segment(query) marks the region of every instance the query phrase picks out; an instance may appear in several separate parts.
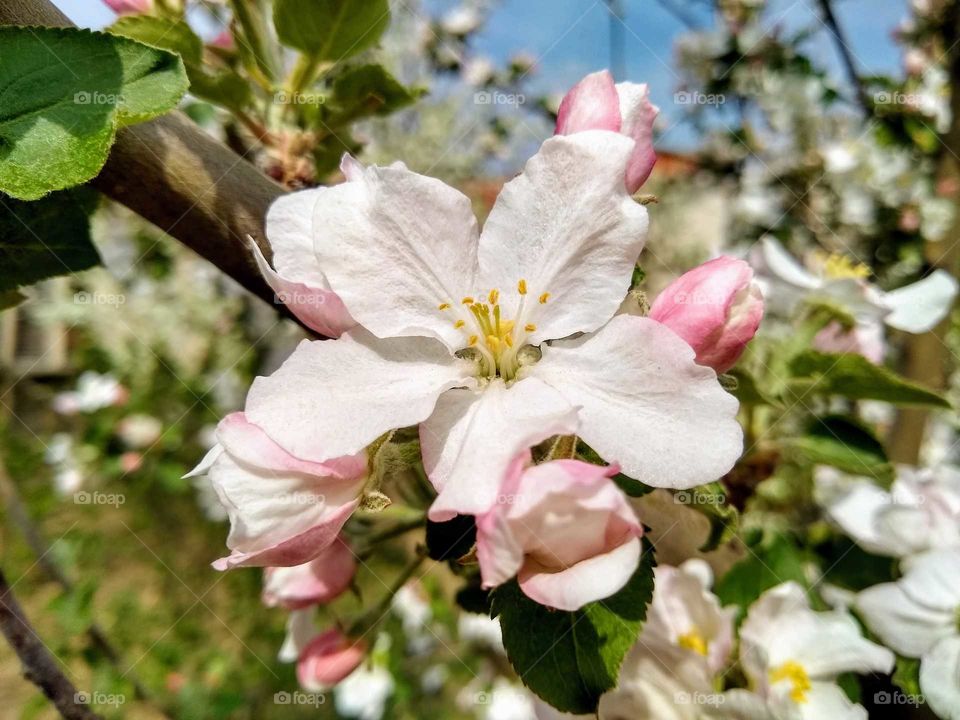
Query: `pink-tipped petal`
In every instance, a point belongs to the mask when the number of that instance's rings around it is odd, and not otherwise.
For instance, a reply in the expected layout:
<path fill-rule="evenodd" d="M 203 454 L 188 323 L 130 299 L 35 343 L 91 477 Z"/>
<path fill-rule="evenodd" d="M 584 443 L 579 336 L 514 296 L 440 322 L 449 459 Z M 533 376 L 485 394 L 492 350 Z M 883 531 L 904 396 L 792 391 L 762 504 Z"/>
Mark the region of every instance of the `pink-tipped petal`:
<path fill-rule="evenodd" d="M 263 603 L 269 607 L 282 607 L 292 610 L 300 609 L 312 605 L 328 603 L 344 592 L 350 585 L 357 569 L 356 556 L 341 537 L 309 563 L 290 567 L 267 567 L 264 572 Z"/>
<path fill-rule="evenodd" d="M 302 651 L 297 662 L 297 676 L 301 686 L 306 690 L 312 692 L 323 692 L 334 686 L 353 672 L 363 661 L 366 655 L 366 647 L 362 640 L 353 641 L 343 635 L 339 630 L 331 629 L 313 639 Z"/>
<path fill-rule="evenodd" d="M 555 134 L 566 135 L 587 130 L 607 130 L 618 133 L 621 128 L 620 102 L 613 79 L 609 71 L 604 70 L 587 75 L 569 91 L 563 99 L 559 108 Z"/>
<path fill-rule="evenodd" d="M 621 133 L 633 139 L 636 143 L 626 172 L 626 185 L 629 192 L 634 193 L 641 187 L 650 175 L 657 159 L 653 144 L 653 130 L 655 121 L 660 110 L 650 102 L 647 84 L 621 83 L 616 85 L 620 106 L 620 112 L 622 119 Z"/>

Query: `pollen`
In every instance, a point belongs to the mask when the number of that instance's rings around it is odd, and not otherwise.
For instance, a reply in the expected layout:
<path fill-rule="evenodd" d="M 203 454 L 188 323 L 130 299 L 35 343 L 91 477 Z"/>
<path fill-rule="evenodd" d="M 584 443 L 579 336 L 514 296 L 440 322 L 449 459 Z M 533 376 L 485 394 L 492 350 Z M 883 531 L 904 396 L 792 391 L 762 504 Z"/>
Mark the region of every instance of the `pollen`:
<path fill-rule="evenodd" d="M 828 253 L 818 250 L 813 253 L 813 262 L 818 266 L 825 277 L 832 279 L 867 279 L 871 274 L 870 268 L 864 264 L 839 253 Z"/>
<path fill-rule="evenodd" d="M 679 636 L 676 643 L 681 647 L 691 650 L 702 656 L 706 656 L 708 652 L 708 644 L 698 630 L 694 629 L 689 632 Z"/>
<path fill-rule="evenodd" d="M 527 323 L 524 327 L 525 332 L 531 333 L 536 331 L 537 327 L 536 325 L 532 323 Z"/>
<path fill-rule="evenodd" d="M 812 686 L 809 676 L 804 668 L 798 663 L 794 661 L 789 661 L 771 670 L 769 674 L 770 680 L 773 683 L 784 681 L 788 681 L 791 685 L 790 696 L 796 703 L 801 704 L 807 702 L 807 694 L 811 690 Z"/>
<path fill-rule="evenodd" d="M 454 324 L 455 329 L 460 329 L 464 327 L 466 322 L 462 319 L 458 319 Z"/>
<path fill-rule="evenodd" d="M 525 279 L 519 279 L 517 287 L 519 295 L 527 295 L 527 283 Z"/>
<path fill-rule="evenodd" d="M 548 301 L 550 297 L 550 293 L 548 292 L 543 292 L 539 297 L 539 303 L 542 304 L 546 304 Z"/>
<path fill-rule="evenodd" d="M 449 309 L 451 307 L 450 303 L 443 302 L 445 303 L 441 303 L 438 307 L 439 310 L 442 311 Z"/>
<path fill-rule="evenodd" d="M 489 293 L 488 298 L 490 305 L 497 305 L 499 298 L 499 289 L 493 289 Z"/>

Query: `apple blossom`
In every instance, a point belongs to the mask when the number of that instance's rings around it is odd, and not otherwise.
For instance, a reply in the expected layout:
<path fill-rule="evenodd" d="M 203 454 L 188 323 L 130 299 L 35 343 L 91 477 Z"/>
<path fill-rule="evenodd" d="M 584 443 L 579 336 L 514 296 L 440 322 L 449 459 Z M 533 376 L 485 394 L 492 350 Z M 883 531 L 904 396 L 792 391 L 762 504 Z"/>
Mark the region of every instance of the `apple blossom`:
<path fill-rule="evenodd" d="M 217 428 L 217 443 L 188 477 L 204 474 L 209 476 L 221 502 L 227 509 L 232 525 L 227 542 L 232 554 L 216 561 L 214 567 L 221 570 L 242 566 L 289 566 L 303 564 L 313 559 L 336 540 L 341 528 L 359 504 L 359 497 L 366 481 L 367 463 L 365 454 L 332 458 L 323 463 L 301 459 L 285 451 L 260 427 L 250 422 L 243 413 L 233 413 L 222 420 Z"/>
<path fill-rule="evenodd" d="M 697 363 L 724 372 L 734 365 L 757 330 L 763 314 L 763 300 L 759 287 L 753 280 L 753 271 L 745 261 L 721 255 L 683 274 L 660 292 L 651 307 L 649 317 L 667 326 L 685 340 L 695 350 Z"/>
<path fill-rule="evenodd" d="M 889 650 L 863 638 L 855 620 L 844 611 L 814 612 L 810 607 L 804 590 L 797 583 L 787 582 L 765 592 L 750 608 L 740 630 L 740 662 L 752 686 L 777 717 L 797 717 L 801 720 L 846 719 L 866 719 L 865 709 L 851 702 L 834 680 L 844 672 L 891 672 L 895 658 Z"/>
<path fill-rule="evenodd" d="M 285 637 L 282 645 L 278 653 L 278 661 L 286 663 L 295 663 L 299 657 L 302 651 L 317 634 L 317 628 L 315 622 L 317 606 L 313 605 L 304 608 L 293 610 L 288 614 Z"/>
<path fill-rule="evenodd" d="M 635 144 L 627 166 L 625 180 L 628 192 L 633 193 L 639 189 L 649 176 L 656 161 L 656 156 L 653 146 L 653 126 L 660 109 L 650 103 L 648 86 L 644 84 L 626 83 L 615 84 L 610 71 L 602 70 L 588 75 L 570 90 L 560 103 L 555 131 L 559 135 L 567 135 L 588 130 L 605 130 L 621 133 L 633 139 Z"/>
<path fill-rule="evenodd" d="M 886 351 L 881 322 L 860 322 L 849 328 L 844 327 L 839 321 L 834 320 L 829 323 L 817 333 L 811 344 L 812 348 L 822 352 L 835 353 L 849 353 L 861 355 L 875 364 L 882 364 Z"/>
<path fill-rule="evenodd" d="M 510 466 L 495 506 L 477 518 L 477 554 L 484 588 L 496 587 L 517 575 L 521 590 L 539 604 L 571 612 L 590 602 L 609 597 L 624 587 L 637 568 L 640 558 L 642 528 L 626 498 L 610 477 L 618 471 L 616 467 L 603 467 L 576 460 L 555 460 L 528 467 L 529 453 L 524 453 Z"/>
<path fill-rule="evenodd" d="M 310 562 L 290 567 L 269 567 L 264 570 L 263 603 L 269 607 L 281 606 L 291 610 L 329 602 L 339 596 L 350 586 L 357 569 L 355 556 L 343 538 L 338 538 Z"/>
<path fill-rule="evenodd" d="M 867 266 L 842 255 L 828 255 L 822 252 L 811 253 L 807 268 L 798 262 L 773 238 L 767 236 L 763 241 L 763 262 L 778 286 L 769 294 L 784 300 L 786 309 L 805 299 L 834 303 L 849 312 L 859 322 L 872 322 L 881 321 L 892 328 L 912 333 L 922 333 L 931 330 L 947 315 L 957 294 L 957 281 L 946 271 L 938 270 L 917 282 L 886 293 L 867 280 L 871 271 Z"/>
<path fill-rule="evenodd" d="M 344 161 L 348 182 L 321 191 L 287 218 L 291 226 L 307 227 L 312 206 L 313 254 L 298 245 L 299 277 L 325 281 L 360 325 L 333 342 L 303 342 L 273 376 L 256 378 L 247 399 L 246 416 L 290 455 L 313 463 L 356 454 L 389 430 L 419 424 L 424 466 L 439 495 L 430 510 L 432 520 L 485 512 L 493 505 L 509 462 L 520 452 L 554 435 L 577 433 L 603 458 L 619 464 L 627 475 L 653 486 L 690 487 L 714 480 L 730 469 L 743 447 L 736 400 L 721 388 L 713 371 L 696 365 L 692 349 L 671 331 L 650 318 L 615 315 L 626 293 L 647 229 L 647 211 L 628 196 L 623 179 L 635 142 L 612 132 L 586 131 L 548 139 L 519 176 L 505 185 L 480 235 L 468 198 L 439 181 L 412 173 L 401 165 L 361 169 L 349 158 Z M 697 453 L 688 452 L 691 437 L 701 440 Z"/>
<path fill-rule="evenodd" d="M 960 549 L 939 549 L 904 560 L 905 573 L 897 582 L 879 584 L 863 591 L 857 596 L 856 605 L 867 625 L 884 643 L 903 656 L 920 659 L 920 689 L 931 709 L 945 720 L 960 720 Z"/>
<path fill-rule="evenodd" d="M 153 0 L 103 0 L 104 3 L 112 10 L 119 15 L 141 13 L 149 13 L 153 8 Z"/>
<path fill-rule="evenodd" d="M 358 668 L 366 656 L 366 644 L 361 640 L 351 640 L 336 629 L 330 629 L 314 638 L 303 648 L 297 661 L 297 677 L 301 687 L 310 692 L 324 692 L 343 680 Z"/>
<path fill-rule="evenodd" d="M 900 464 L 896 469 L 896 477 L 889 491 L 879 487 L 871 478 L 846 476 L 831 468 L 818 468 L 815 477 L 815 497 L 831 520 L 868 552 L 886 556 L 903 557 L 937 548 L 960 547 L 960 471 L 946 465 L 919 469 Z"/>
<path fill-rule="evenodd" d="M 380 665 L 370 667 L 360 666 L 337 685 L 334 690 L 334 701 L 338 716 L 345 718 L 356 718 L 360 720 L 380 720 L 386 711 L 387 703 L 394 692 L 395 682 L 388 669 Z"/>

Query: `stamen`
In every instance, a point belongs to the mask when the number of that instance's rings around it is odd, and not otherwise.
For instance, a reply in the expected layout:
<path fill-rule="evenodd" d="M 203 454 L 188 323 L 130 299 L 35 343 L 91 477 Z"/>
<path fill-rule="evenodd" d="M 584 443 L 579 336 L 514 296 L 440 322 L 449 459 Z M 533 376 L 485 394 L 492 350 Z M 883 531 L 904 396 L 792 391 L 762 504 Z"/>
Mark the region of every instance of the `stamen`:
<path fill-rule="evenodd" d="M 476 335 L 471 335 L 468 342 L 469 346 L 475 346 L 480 338 Z"/>
<path fill-rule="evenodd" d="M 446 303 L 441 303 L 438 307 L 439 310 L 442 311 L 449 309 L 451 307 L 450 304 L 445 302 Z"/>
<path fill-rule="evenodd" d="M 508 348 L 509 347 L 512 348 L 514 343 L 513 342 L 512 336 L 510 334 L 506 334 L 503 339 Z"/>
<path fill-rule="evenodd" d="M 534 332 L 535 332 L 537 328 L 535 324 L 529 323 L 524 326 L 524 330 L 529 333 Z"/>
<path fill-rule="evenodd" d="M 465 323 L 464 319 L 459 319 L 454 323 L 454 327 L 457 329 L 464 327 Z"/>
<path fill-rule="evenodd" d="M 521 295 L 527 295 L 527 283 L 525 279 L 520 279 L 517 286 L 518 292 Z"/>
<path fill-rule="evenodd" d="M 492 289 L 489 293 L 488 297 L 490 305 L 496 305 L 498 301 L 499 297 L 499 289 Z"/>
<path fill-rule="evenodd" d="M 548 292 L 543 292 L 539 297 L 539 303 L 542 304 L 546 304 L 548 300 L 550 297 L 550 293 Z"/>
<path fill-rule="evenodd" d="M 466 305 L 470 305 L 474 304 L 475 301 L 473 297 L 467 296 L 467 297 L 462 298 L 461 303 Z"/>

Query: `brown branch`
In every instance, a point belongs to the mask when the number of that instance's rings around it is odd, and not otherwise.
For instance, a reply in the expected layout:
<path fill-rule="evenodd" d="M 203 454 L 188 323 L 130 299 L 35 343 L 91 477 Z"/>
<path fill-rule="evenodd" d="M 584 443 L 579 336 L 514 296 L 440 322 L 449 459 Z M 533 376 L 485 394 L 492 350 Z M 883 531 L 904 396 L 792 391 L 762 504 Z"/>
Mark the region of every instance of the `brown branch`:
<path fill-rule="evenodd" d="M 866 116 L 870 117 L 873 112 L 873 107 L 857 68 L 846 37 L 833 11 L 831 0 L 818 0 L 824 23 L 830 31 L 848 76 L 849 80 L 854 87 L 857 101 Z"/>
<path fill-rule="evenodd" d="M 208 260 L 251 292 L 283 311 L 285 307 L 274 303 L 274 293 L 263 280 L 245 244 L 246 235 L 252 236 L 270 259 L 270 249 L 265 240 L 264 220 L 268 206 L 285 191 L 249 163 L 210 137 L 181 112 L 174 112 L 152 121 L 120 130 L 106 166 L 91 184 L 110 198 L 128 207 Z M 0 24 L 25 25 L 72 26 L 72 22 L 48 0 L 0 0 Z"/>
<path fill-rule="evenodd" d="M 91 711 L 85 703 L 80 702 L 80 695 L 75 687 L 60 669 L 56 661 L 31 627 L 15 599 L 2 571 L 0 569 L 0 629 L 22 662 L 24 677 L 37 686 L 53 703 L 62 717 L 68 720 L 100 720 L 100 716 Z"/>

